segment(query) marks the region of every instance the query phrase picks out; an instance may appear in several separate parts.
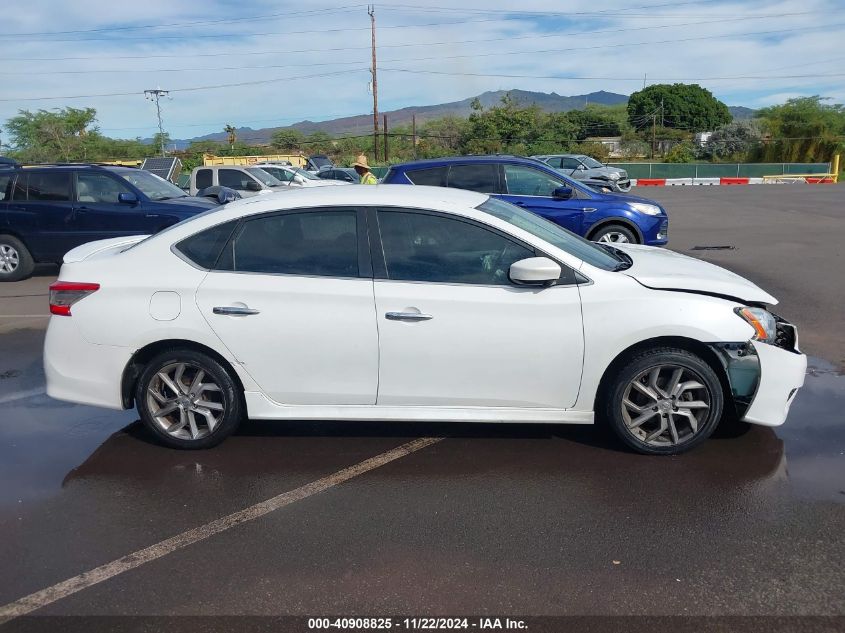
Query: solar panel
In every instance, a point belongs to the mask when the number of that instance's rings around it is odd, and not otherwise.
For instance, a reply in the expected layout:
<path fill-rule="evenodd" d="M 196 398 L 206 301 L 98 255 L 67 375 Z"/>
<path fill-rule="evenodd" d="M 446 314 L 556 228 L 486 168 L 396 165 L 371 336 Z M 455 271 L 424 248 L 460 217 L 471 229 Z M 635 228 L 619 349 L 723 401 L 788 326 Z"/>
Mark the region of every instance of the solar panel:
<path fill-rule="evenodd" d="M 176 180 L 181 172 L 182 166 L 180 159 L 175 157 L 154 157 L 144 159 L 141 168 L 172 182 Z"/>

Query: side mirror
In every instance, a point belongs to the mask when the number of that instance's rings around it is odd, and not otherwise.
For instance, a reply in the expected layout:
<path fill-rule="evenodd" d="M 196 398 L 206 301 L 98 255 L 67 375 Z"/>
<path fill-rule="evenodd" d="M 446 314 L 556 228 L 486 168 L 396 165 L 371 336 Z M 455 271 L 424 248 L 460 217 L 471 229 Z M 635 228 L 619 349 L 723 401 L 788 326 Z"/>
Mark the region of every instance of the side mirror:
<path fill-rule="evenodd" d="M 306 179 L 299 175 L 295 175 L 292 179 L 294 183 L 302 185 L 306 181 L 304 180 Z"/>
<path fill-rule="evenodd" d="M 126 204 L 138 204 L 138 199 L 136 194 L 129 192 L 118 193 L 118 202 Z"/>
<path fill-rule="evenodd" d="M 573 194 L 573 190 L 571 187 L 563 186 L 557 188 L 553 191 L 552 198 L 560 200 L 567 200 L 572 198 Z"/>
<path fill-rule="evenodd" d="M 248 180 L 246 183 L 246 190 L 251 191 L 260 191 L 262 190 L 262 186 L 257 182 L 252 180 Z"/>
<path fill-rule="evenodd" d="M 583 171 L 587 170 L 587 168 L 585 165 L 581 164 L 579 164 L 576 170 Z"/>
<path fill-rule="evenodd" d="M 218 203 L 222 205 L 231 202 L 241 197 L 236 191 L 227 187 L 221 187 L 217 195 L 217 199 Z"/>
<path fill-rule="evenodd" d="M 509 273 L 511 281 L 518 284 L 531 285 L 550 285 L 554 282 L 559 279 L 562 271 L 561 266 L 552 260 L 546 257 L 533 257 L 520 260 L 511 264 Z"/>

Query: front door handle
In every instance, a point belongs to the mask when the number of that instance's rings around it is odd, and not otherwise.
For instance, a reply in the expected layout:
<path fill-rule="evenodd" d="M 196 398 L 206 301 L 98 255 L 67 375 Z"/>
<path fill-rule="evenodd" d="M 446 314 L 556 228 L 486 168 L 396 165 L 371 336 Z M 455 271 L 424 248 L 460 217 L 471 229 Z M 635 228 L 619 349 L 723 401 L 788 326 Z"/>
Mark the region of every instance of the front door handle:
<path fill-rule="evenodd" d="M 239 316 L 246 316 L 260 314 L 259 310 L 252 309 L 244 307 L 232 306 L 218 306 L 213 308 L 213 313 L 218 315 Z"/>
<path fill-rule="evenodd" d="M 434 316 L 418 312 L 387 312 L 384 317 L 389 320 L 410 321 L 419 321 L 430 320 Z"/>
<path fill-rule="evenodd" d="M 586 207 L 582 208 L 583 213 L 584 212 L 592 212 L 596 211 L 596 208 L 589 207 Z"/>
<path fill-rule="evenodd" d="M 525 206 L 526 203 L 521 201 L 517 201 L 513 203 L 518 206 Z"/>

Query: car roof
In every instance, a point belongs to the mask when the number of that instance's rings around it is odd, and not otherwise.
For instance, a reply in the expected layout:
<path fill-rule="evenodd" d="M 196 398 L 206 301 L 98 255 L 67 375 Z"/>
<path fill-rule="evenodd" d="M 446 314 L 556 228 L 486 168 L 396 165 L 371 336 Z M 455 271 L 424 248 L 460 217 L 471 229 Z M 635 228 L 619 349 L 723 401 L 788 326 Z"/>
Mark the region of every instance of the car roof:
<path fill-rule="evenodd" d="M 467 164 L 465 163 L 484 162 L 482 163 L 494 162 L 524 164 L 536 165 L 539 161 L 534 158 L 513 155 L 499 154 L 492 155 L 483 155 L 461 156 L 447 157 L 421 160 L 393 165 L 392 168 L 405 170 L 403 169 L 430 167 L 434 167 L 460 163 Z"/>

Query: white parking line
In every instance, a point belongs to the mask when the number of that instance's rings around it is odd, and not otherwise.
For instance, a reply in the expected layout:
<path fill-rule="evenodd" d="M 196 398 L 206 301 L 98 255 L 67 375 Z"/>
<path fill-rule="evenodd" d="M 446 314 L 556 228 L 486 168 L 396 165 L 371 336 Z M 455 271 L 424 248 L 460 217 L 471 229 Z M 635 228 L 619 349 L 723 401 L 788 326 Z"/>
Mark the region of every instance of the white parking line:
<path fill-rule="evenodd" d="M 0 397 L 0 404 L 4 404 L 44 394 L 46 392 L 44 387 L 37 388 L 25 391 L 17 392 Z"/>
<path fill-rule="evenodd" d="M 442 440 L 444 438 L 419 438 L 318 480 L 180 534 L 19 599 L 0 608 L 0 625 L 12 619 L 25 615 L 84 589 L 234 527 L 261 517 L 281 508 L 335 486 Z"/>

